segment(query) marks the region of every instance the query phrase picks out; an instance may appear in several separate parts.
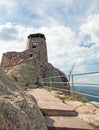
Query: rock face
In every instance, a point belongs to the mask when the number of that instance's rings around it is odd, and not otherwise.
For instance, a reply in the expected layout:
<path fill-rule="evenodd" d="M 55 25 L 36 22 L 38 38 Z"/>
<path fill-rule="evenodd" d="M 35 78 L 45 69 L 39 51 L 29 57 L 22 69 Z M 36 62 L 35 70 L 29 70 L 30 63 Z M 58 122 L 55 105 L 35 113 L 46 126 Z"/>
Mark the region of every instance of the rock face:
<path fill-rule="evenodd" d="M 43 82 L 45 82 L 44 84 L 45 86 L 58 87 L 65 88 L 66 85 L 64 84 L 60 85 L 62 84 L 55 83 L 57 84 L 52 84 L 52 82 L 67 82 L 67 81 L 64 74 L 62 72 L 55 68 L 50 64 L 48 64 L 47 68 L 44 74 L 46 78 L 47 77 L 52 77 L 50 78 L 47 79 L 47 78 L 43 80 L 43 78 L 41 81 L 34 66 L 32 65 L 26 64 L 22 64 L 20 65 L 14 66 L 12 69 L 8 70 L 7 75 L 12 79 L 18 83 L 19 85 L 24 86 L 30 87 L 31 86 L 33 88 L 37 86 L 35 85 L 43 85 Z M 64 77 L 55 77 L 57 78 L 53 77 L 56 75 L 58 76 L 62 75 Z"/>
<path fill-rule="evenodd" d="M 47 130 L 46 124 L 41 112 L 40 111 L 36 102 L 36 101 L 33 96 L 30 96 L 24 93 L 20 86 L 18 85 L 7 77 L 1 68 L 0 69 L 0 130 Z"/>
<path fill-rule="evenodd" d="M 79 116 L 78 114 L 79 118 L 89 123 L 91 123 L 95 125 L 99 126 L 99 103 L 97 102 L 92 102 L 82 103 L 78 101 L 69 101 L 65 103 L 68 103 L 66 104 L 72 105 L 79 114 Z"/>
<path fill-rule="evenodd" d="M 5 95 L 3 94 L 8 95 L 10 94 L 14 91 L 21 91 L 21 87 L 14 82 L 13 82 L 9 79 L 1 68 L 0 69 L 0 96 Z"/>
<path fill-rule="evenodd" d="M 28 86 L 30 84 L 38 84 L 38 78 L 36 70 L 32 65 L 24 64 L 20 65 L 18 65 L 13 67 L 12 69 L 7 72 L 7 75 L 12 79 L 19 83 L 21 85 Z"/>
<path fill-rule="evenodd" d="M 49 63 L 48 62 L 47 54 L 46 43 L 46 39 L 44 35 L 45 34 L 31 34 L 28 36 L 27 47 L 26 45 L 26 50 L 22 52 L 10 52 L 4 53 L 2 59 L 1 63 L 1 67 L 6 71 L 4 72 L 7 72 L 15 66 L 23 64 L 27 64 L 32 65 L 35 69 L 39 78 L 43 78 L 59 76 L 56 78 L 50 78 L 46 80 L 43 80 L 43 82 L 45 81 L 50 82 L 48 81 L 53 82 L 66 82 L 68 81 L 65 75 L 59 70 L 55 68 Z M 69 89 L 69 86 L 66 84 L 54 84 L 56 83 L 52 84 L 48 83 L 46 84 L 45 82 L 45 85 L 56 87 L 56 86 L 59 87 Z M 20 80 L 17 75 L 17 77 L 18 79 L 14 79 L 16 80 Z M 62 75 L 63 75 L 63 77 L 58 77 Z"/>
<path fill-rule="evenodd" d="M 46 70 L 44 74 L 45 74 L 45 77 L 51 77 L 49 78 L 45 78 L 44 81 L 45 82 L 49 82 L 44 84 L 47 86 L 48 86 L 60 88 L 67 88 L 69 91 L 69 85 L 66 84 L 66 82 L 68 82 L 67 78 L 66 78 L 65 74 L 58 69 L 52 66 L 53 65 L 49 63 Z M 65 82 L 64 84 L 60 84 L 56 82 Z M 54 82 L 55 82 L 55 84 L 51 83 Z"/>

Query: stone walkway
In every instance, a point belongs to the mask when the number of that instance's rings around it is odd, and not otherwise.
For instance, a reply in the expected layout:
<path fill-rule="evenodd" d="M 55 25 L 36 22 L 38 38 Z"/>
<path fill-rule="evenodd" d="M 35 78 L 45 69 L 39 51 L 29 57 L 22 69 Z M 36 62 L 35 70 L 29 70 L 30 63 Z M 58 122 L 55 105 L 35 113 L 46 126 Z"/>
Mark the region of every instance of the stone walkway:
<path fill-rule="evenodd" d="M 34 96 L 35 97 L 40 108 L 46 108 L 44 109 L 48 108 L 51 109 L 66 110 L 73 111 L 74 109 L 72 106 L 64 103 L 59 99 L 56 97 L 55 96 L 55 91 L 50 92 L 45 89 L 41 89 L 37 88 L 38 89 L 33 89 L 28 91 L 28 93 Z"/>
<path fill-rule="evenodd" d="M 74 106 L 65 103 L 61 100 L 55 96 L 55 91 L 53 91 L 49 92 L 48 90 L 44 89 L 36 88 L 38 89 L 32 89 L 27 91 L 28 94 L 32 95 L 36 98 L 38 105 L 40 108 L 41 109 L 42 109 L 45 116 L 46 121 L 48 128 L 48 130 L 94 130 L 91 127 L 77 117 L 77 113 L 73 107 Z"/>

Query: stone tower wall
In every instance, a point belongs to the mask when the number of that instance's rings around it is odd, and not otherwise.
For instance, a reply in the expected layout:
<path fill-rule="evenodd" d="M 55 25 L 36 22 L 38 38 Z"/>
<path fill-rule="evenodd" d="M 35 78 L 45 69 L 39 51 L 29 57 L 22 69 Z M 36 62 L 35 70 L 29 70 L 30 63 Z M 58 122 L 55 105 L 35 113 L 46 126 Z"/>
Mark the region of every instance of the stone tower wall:
<path fill-rule="evenodd" d="M 37 57 L 35 53 L 35 57 L 30 57 L 31 53 L 31 51 L 27 50 L 29 51 L 19 52 L 10 52 L 4 53 L 2 59 L 1 66 L 5 71 L 6 72 L 12 68 L 17 65 L 24 64 L 24 63 L 29 64 L 35 66 L 35 67 L 37 71 L 39 76 L 40 75 L 42 78 L 43 76 L 43 71 L 42 66 L 39 62 L 38 59 L 35 58 Z"/>
<path fill-rule="evenodd" d="M 4 53 L 2 57 L 1 67 L 4 69 L 8 69 L 18 64 L 18 61 L 20 61 L 20 53 L 14 52 L 6 52 L 8 53 Z"/>
<path fill-rule="evenodd" d="M 1 67 L 6 70 L 6 71 L 10 69 L 14 66 L 25 63 L 30 64 L 36 67 L 38 71 L 39 74 L 42 75 L 42 71 L 45 69 L 45 65 L 46 67 L 48 63 L 47 54 L 46 42 L 45 37 L 43 34 L 34 34 L 32 35 L 37 37 L 31 37 L 31 33 L 28 37 L 27 46 L 26 45 L 26 50 L 22 52 L 10 52 L 4 53 L 2 58 Z M 36 48 L 34 48 L 32 47 L 32 43 L 36 43 Z M 39 36 L 41 37 L 38 37 Z"/>
<path fill-rule="evenodd" d="M 48 64 L 47 52 L 46 41 L 45 37 L 40 37 L 41 36 L 43 35 L 40 35 L 39 37 L 37 37 L 35 35 L 37 34 L 33 35 L 34 36 L 35 36 L 36 37 L 33 37 L 30 35 L 29 34 L 28 39 L 26 49 L 27 50 L 31 52 L 30 56 L 32 57 L 32 56 L 36 59 L 37 59 L 40 64 Z M 37 45 L 35 45 L 36 47 L 37 48 L 33 48 L 33 43 Z"/>

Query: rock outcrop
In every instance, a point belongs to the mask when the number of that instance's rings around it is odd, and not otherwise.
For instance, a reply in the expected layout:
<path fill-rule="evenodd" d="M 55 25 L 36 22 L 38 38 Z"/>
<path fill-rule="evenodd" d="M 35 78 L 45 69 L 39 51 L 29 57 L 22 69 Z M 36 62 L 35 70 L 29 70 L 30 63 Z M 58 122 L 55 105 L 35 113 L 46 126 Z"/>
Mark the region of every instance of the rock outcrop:
<path fill-rule="evenodd" d="M 53 66 L 53 65 L 49 63 L 47 66 L 45 73 L 44 72 L 45 77 L 51 77 L 49 78 L 45 78 L 44 81 L 45 82 L 49 82 L 44 84 L 47 86 L 48 86 L 60 88 L 67 88 L 68 91 L 69 89 L 69 84 L 67 84 L 65 83 L 69 81 L 67 79 L 65 75 L 65 74 L 58 69 Z M 64 82 L 63 84 L 60 84 L 56 82 L 61 82 L 59 83 Z M 55 84 L 53 84 L 54 81 Z"/>
<path fill-rule="evenodd" d="M 16 71 L 17 69 L 18 68 L 14 66 L 17 66 L 24 64 L 28 64 L 33 66 L 34 67 L 37 74 L 39 78 L 40 79 L 44 79 L 43 82 L 68 82 L 68 80 L 64 73 L 57 69 L 49 63 L 48 64 L 47 50 L 46 43 L 46 39 L 44 35 L 45 34 L 30 34 L 28 37 L 26 50 L 25 50 L 22 52 L 10 52 L 4 53 L 2 58 L 1 65 L 5 72 L 11 73 L 9 74 L 11 75 L 12 68 L 14 67 L 14 70 L 12 71 Z M 43 85 L 47 85 L 53 87 L 57 87 L 64 88 L 68 90 L 70 89 L 69 85 L 65 83 L 60 84 L 50 83 L 46 83 Z M 20 73 L 18 77 L 18 73 L 16 78 L 15 74 L 12 74 L 14 77 L 14 79 L 19 81 L 21 77 L 20 78 Z M 62 75 L 64 77 L 58 77 Z M 26 78 L 25 75 L 24 78 Z M 50 77 L 52 78 L 47 78 Z"/>
<path fill-rule="evenodd" d="M 23 65 L 19 65 L 15 66 L 7 72 L 7 75 L 12 79 L 22 86 L 29 86 L 30 84 L 34 84 L 34 85 L 38 84 L 38 76 L 36 70 L 32 65 L 26 64 L 21 64 Z"/>
<path fill-rule="evenodd" d="M 45 72 L 44 73 L 45 77 L 49 77 L 51 78 L 40 79 L 35 67 L 33 65 L 25 64 L 20 64 L 22 65 L 17 65 L 13 67 L 11 68 L 13 69 L 8 70 L 7 75 L 14 81 L 15 81 L 25 89 L 30 88 L 41 87 L 43 84 L 44 82 L 44 86 L 48 86 L 60 88 L 65 88 L 66 86 L 66 84 L 65 83 L 63 84 L 58 84 L 57 82 L 67 82 L 67 80 L 64 74 L 65 73 L 63 73 L 59 70 L 55 68 L 50 64 L 48 64 L 48 65 Z M 67 90 L 66 94 L 70 93 Z M 52 82 L 55 82 L 55 84 L 52 84 Z M 68 88 L 69 90 L 69 86 L 68 84 Z M 54 76 L 57 75 L 57 77 Z M 62 77 L 59 76 L 61 75 Z"/>
<path fill-rule="evenodd" d="M 46 124 L 42 114 L 39 109 L 35 99 L 33 96 L 30 96 L 26 94 L 25 93 L 19 85 L 8 78 L 5 74 L 1 68 L 0 69 L 0 130 L 47 130 Z"/>
<path fill-rule="evenodd" d="M 72 105 L 79 114 L 78 117 L 86 122 L 91 123 L 95 125 L 99 126 L 99 103 L 97 102 L 92 102 L 94 101 L 90 102 L 84 103 L 77 101 L 66 101 L 67 104 Z"/>

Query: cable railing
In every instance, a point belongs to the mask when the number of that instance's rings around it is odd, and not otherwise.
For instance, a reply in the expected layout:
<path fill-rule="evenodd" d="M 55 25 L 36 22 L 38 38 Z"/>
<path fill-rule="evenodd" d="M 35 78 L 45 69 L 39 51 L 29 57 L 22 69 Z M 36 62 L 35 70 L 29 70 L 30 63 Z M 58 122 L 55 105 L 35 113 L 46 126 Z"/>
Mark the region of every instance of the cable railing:
<path fill-rule="evenodd" d="M 94 75 L 92 74 L 96 75 L 94 74 L 99 74 L 99 71 L 95 72 L 91 72 L 85 73 L 74 74 L 66 75 L 60 75 L 59 77 L 59 75 L 43 78 L 42 77 L 41 81 L 43 85 L 45 84 L 49 84 L 50 85 L 51 83 L 51 88 L 64 91 L 72 93 L 70 94 L 73 95 L 73 93 L 77 93 L 81 95 L 87 96 L 99 99 L 99 96 L 91 94 L 90 95 L 87 91 L 87 93 L 76 91 L 74 89 L 74 85 L 78 85 L 83 86 L 81 85 L 86 86 L 99 86 L 99 83 L 87 82 L 76 82 L 74 81 L 74 77 L 85 75 Z M 53 84 L 63 84 L 68 86 L 69 84 L 70 86 L 69 85 L 70 89 L 70 90 L 57 87 L 59 88 L 56 87 L 53 87 Z M 68 77 L 67 82 L 52 81 L 53 78 L 55 80 L 57 78 L 62 78 L 60 77 Z"/>
<path fill-rule="evenodd" d="M 72 74 L 70 75 L 72 76 L 73 74 L 73 76 L 86 75 L 95 74 L 99 74 L 99 71 L 95 71 L 97 72 L 92 72 L 84 73 L 80 73 L 74 74 L 76 73 Z M 59 77 L 70 76 L 69 74 L 64 75 L 66 74 L 59 76 L 54 76 L 43 78 L 41 78 L 41 80 L 44 79 L 56 78 Z"/>
<path fill-rule="evenodd" d="M 99 83 L 81 83 L 73 82 L 75 85 L 93 85 L 91 86 L 95 85 L 93 86 L 99 86 Z M 43 82 L 41 83 L 47 83 L 51 84 L 49 83 L 54 84 L 68 84 L 66 85 L 71 84 L 72 84 L 72 83 L 72 82 Z"/>
<path fill-rule="evenodd" d="M 89 97 L 98 98 L 99 100 L 99 96 L 94 95 L 90 94 L 84 93 L 77 91 L 72 90 L 74 91 L 70 90 L 69 90 L 58 88 L 53 87 L 55 88 L 51 87 L 49 87 L 55 90 L 57 90 L 69 92 L 76 93 L 80 95 L 89 96 Z"/>

